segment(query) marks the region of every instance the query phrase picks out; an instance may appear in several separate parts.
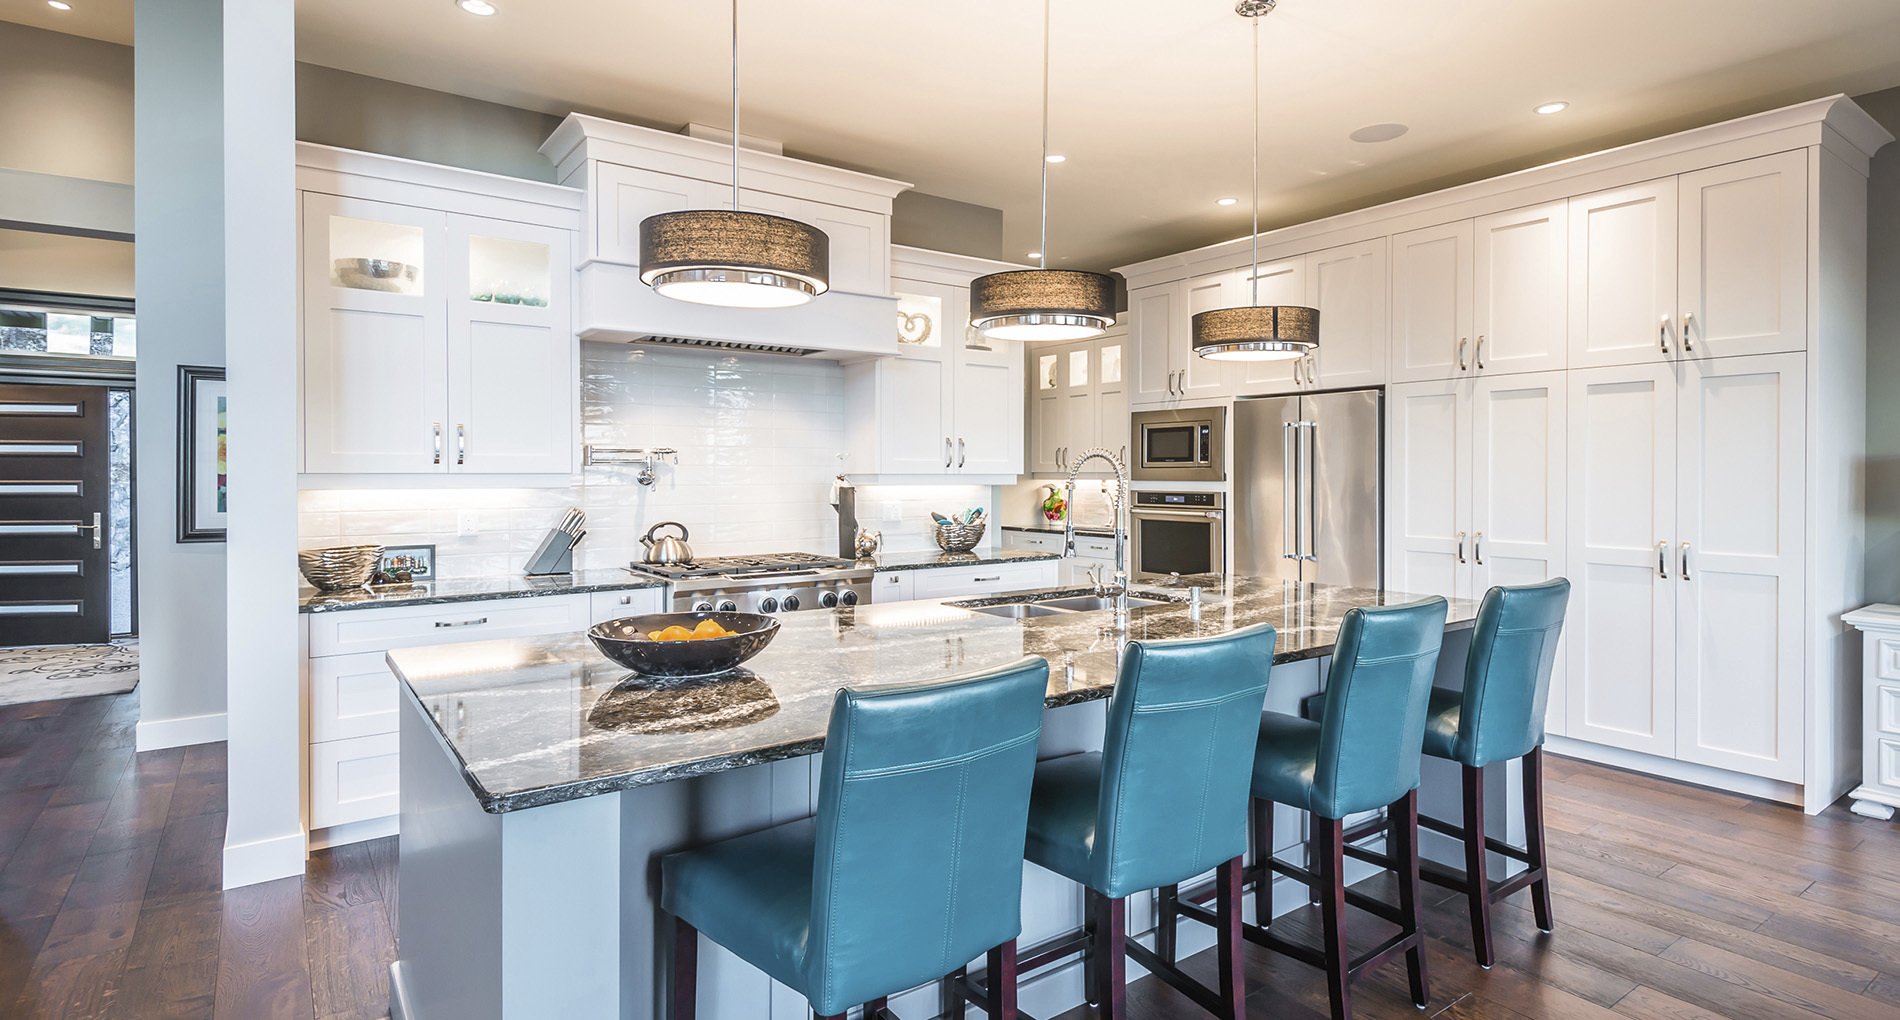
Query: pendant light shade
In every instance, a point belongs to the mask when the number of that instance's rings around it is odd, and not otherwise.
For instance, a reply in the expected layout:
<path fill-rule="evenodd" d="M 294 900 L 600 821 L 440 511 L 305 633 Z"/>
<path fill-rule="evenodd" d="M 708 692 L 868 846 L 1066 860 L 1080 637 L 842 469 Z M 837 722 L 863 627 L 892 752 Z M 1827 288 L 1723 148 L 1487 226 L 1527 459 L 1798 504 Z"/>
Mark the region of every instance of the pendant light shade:
<path fill-rule="evenodd" d="M 972 324 L 989 337 L 1002 340 L 1061 341 L 1088 339 L 1103 334 L 1115 321 L 1114 282 L 1109 276 L 1091 272 L 1037 269 L 1009 271 L 983 276 L 971 282 Z"/>
<path fill-rule="evenodd" d="M 786 217 L 740 210 L 739 167 L 740 123 L 738 43 L 738 0 L 732 1 L 732 208 L 667 212 L 645 218 L 639 226 L 641 280 L 663 296 L 694 303 L 742 308 L 781 308 L 804 304 L 828 289 L 829 239 L 822 230 Z"/>
<path fill-rule="evenodd" d="M 829 242 L 826 233 L 806 224 L 775 215 L 735 210 L 691 210 L 656 214 L 641 221 L 639 234 L 641 279 L 663 296 L 698 303 L 735 307 L 774 308 L 803 304 L 828 289 Z"/>
<path fill-rule="evenodd" d="M 1243 307 L 1218 308 L 1191 316 L 1191 348 L 1200 358 L 1218 361 L 1290 361 L 1309 356 L 1318 346 L 1319 310 L 1310 307 L 1287 305 L 1259 305 L 1258 241 L 1259 237 L 1259 23 L 1275 9 L 1276 0 L 1237 0 L 1235 13 L 1252 21 L 1252 72 L 1253 108 L 1251 165 L 1253 209 L 1250 305 Z"/>
<path fill-rule="evenodd" d="M 1193 351 L 1201 358 L 1218 361 L 1269 361 L 1298 359 L 1310 353 L 1317 346 L 1319 313 L 1317 309 L 1300 306 L 1249 306 L 1208 310 L 1191 317 L 1191 342 Z"/>

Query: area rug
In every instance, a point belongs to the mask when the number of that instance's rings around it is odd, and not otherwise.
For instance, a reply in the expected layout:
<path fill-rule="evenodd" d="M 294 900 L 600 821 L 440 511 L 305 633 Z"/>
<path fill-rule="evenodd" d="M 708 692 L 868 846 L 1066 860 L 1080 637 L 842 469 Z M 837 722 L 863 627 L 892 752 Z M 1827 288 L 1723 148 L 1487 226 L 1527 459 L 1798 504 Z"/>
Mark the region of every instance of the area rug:
<path fill-rule="evenodd" d="M 0 706 L 40 701 L 124 693 L 135 689 L 139 679 L 138 644 L 134 641 L 107 644 L 0 648 Z"/>

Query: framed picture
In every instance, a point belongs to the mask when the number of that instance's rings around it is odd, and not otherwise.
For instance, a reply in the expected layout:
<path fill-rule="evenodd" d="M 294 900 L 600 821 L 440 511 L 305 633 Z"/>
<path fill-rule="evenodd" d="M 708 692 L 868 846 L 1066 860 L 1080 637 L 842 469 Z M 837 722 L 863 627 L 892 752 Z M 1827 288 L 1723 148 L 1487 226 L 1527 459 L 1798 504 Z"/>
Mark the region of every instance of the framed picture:
<path fill-rule="evenodd" d="M 224 368 L 180 365 L 179 370 L 178 414 L 178 542 L 223 542 L 226 538 L 228 487 L 226 451 L 227 429 L 227 387 Z"/>
<path fill-rule="evenodd" d="M 377 568 L 378 577 L 384 582 L 421 582 L 434 580 L 434 560 L 436 546 L 430 545 L 391 546 L 385 549 Z"/>

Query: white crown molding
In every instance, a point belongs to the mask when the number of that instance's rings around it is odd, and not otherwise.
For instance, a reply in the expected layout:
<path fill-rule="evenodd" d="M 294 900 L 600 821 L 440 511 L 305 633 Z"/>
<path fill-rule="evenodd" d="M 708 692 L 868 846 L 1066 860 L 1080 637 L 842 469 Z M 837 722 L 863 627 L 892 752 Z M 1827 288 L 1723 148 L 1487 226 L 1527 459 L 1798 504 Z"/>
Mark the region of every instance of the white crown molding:
<path fill-rule="evenodd" d="M 892 244 L 891 249 L 891 277 L 963 285 L 975 277 L 997 272 L 1030 269 L 1034 266 L 904 245 Z"/>
<path fill-rule="evenodd" d="M 496 201 L 514 203 L 523 210 L 522 218 L 544 221 L 551 216 L 563 225 L 578 227 L 586 196 L 578 189 L 539 181 L 300 141 L 297 145 L 298 188 L 397 202 L 405 201 L 405 191 L 426 187 L 432 194 L 426 199 L 409 195 L 407 202 L 425 201 L 430 207 L 494 215 Z M 337 191 L 348 180 L 348 191 Z"/>

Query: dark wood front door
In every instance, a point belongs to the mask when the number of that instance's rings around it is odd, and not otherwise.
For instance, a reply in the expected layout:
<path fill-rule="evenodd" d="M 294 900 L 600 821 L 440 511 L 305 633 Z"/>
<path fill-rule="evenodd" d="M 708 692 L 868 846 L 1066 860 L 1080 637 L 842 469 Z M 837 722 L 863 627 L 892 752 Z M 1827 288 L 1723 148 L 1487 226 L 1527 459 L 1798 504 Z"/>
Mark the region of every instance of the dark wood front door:
<path fill-rule="evenodd" d="M 109 469 L 107 390 L 102 387 L 38 385 L 0 385 L 0 646 L 106 642 L 110 631 L 109 575 L 105 525 Z"/>

